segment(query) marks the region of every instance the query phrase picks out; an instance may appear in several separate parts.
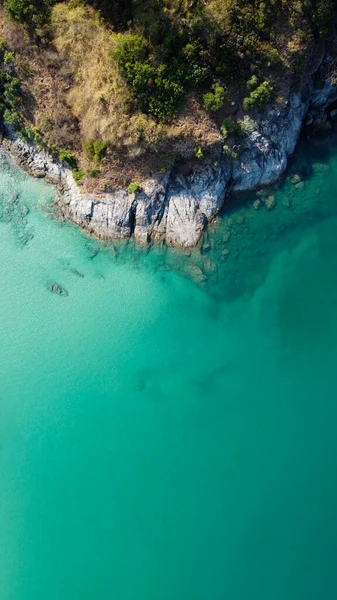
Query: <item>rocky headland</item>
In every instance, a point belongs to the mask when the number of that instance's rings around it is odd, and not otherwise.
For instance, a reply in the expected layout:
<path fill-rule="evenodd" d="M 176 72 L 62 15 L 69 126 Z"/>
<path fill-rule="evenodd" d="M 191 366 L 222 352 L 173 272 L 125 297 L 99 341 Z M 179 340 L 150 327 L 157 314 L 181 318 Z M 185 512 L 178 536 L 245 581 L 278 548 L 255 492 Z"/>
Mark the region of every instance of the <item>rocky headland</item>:
<path fill-rule="evenodd" d="M 312 61 L 311 70 L 303 80 L 301 89 L 291 91 L 281 104 L 274 103 L 252 122 L 254 126 L 246 134 L 243 146 L 239 150 L 237 157 L 230 156 L 223 151 L 187 171 L 174 164 L 159 178 L 141 182 L 141 190 L 134 194 L 122 189 L 98 194 L 84 193 L 74 180 L 71 170 L 7 129 L 2 139 L 2 144 L 20 166 L 36 177 L 44 177 L 57 187 L 56 205 L 61 215 L 75 223 L 94 236 L 103 240 L 133 238 L 137 244 L 159 243 L 184 248 L 193 247 L 198 244 L 208 223 L 214 219 L 221 209 L 229 193 L 256 189 L 274 183 L 284 174 L 290 157 L 295 150 L 303 125 L 324 125 L 328 118 L 337 114 L 333 104 L 337 101 L 337 85 L 333 78 L 334 56 L 323 51 L 321 56 Z"/>

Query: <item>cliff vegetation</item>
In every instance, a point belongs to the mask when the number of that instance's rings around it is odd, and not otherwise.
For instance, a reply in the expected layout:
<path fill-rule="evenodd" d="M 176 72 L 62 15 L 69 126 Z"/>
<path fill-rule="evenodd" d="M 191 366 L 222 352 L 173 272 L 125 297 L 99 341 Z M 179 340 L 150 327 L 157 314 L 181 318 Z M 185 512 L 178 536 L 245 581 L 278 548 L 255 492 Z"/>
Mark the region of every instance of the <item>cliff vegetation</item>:
<path fill-rule="evenodd" d="M 127 186 L 164 170 L 175 160 L 202 162 L 222 152 L 235 157 L 244 143 L 244 135 L 254 125 L 254 119 L 272 103 L 285 103 L 289 90 L 299 88 L 311 64 L 320 53 L 323 45 L 334 43 L 337 0 L 71 0 L 64 2 L 49 0 L 3 0 L 0 5 L 0 116 L 4 123 L 69 165 L 73 170 L 76 180 L 87 188 L 107 190 L 120 186 Z"/>

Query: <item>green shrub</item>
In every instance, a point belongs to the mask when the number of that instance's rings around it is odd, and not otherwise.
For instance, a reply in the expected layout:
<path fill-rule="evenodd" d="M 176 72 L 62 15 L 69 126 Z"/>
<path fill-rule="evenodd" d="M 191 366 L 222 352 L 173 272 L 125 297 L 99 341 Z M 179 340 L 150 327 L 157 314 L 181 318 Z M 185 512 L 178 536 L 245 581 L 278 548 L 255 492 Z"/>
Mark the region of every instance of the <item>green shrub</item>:
<path fill-rule="evenodd" d="M 223 147 L 223 151 L 224 155 L 229 157 L 233 159 L 237 159 L 242 148 L 240 145 L 236 146 L 233 146 L 232 150 L 228 145 L 224 145 Z"/>
<path fill-rule="evenodd" d="M 160 76 L 155 79 L 155 89 L 154 93 L 150 98 L 148 107 L 148 111 L 156 120 L 161 121 L 165 120 L 168 117 L 173 115 L 184 95 L 184 89 L 182 85 L 175 81 Z"/>
<path fill-rule="evenodd" d="M 141 110 L 151 115 L 158 121 L 162 121 L 174 114 L 180 102 L 184 96 L 183 77 L 183 72 L 174 62 L 170 64 L 163 63 L 156 66 L 149 52 L 148 44 L 140 35 L 118 35 L 119 44 L 116 49 L 111 52 L 111 57 L 117 61 L 119 71 L 124 78 L 137 103 Z"/>
<path fill-rule="evenodd" d="M 323 37 L 328 35 L 332 33 L 333 28 L 334 14 L 334 4 L 333 0 L 319 0 L 316 5 L 314 9 L 313 16 L 313 22 L 318 32 L 319 36 Z"/>
<path fill-rule="evenodd" d="M 17 106 L 20 102 L 21 96 L 20 82 L 13 70 L 12 66 L 9 72 L 3 69 L 5 58 L 8 65 L 9 60 L 14 54 L 6 51 L 4 43 L 0 40 L 0 117 L 2 117 L 5 124 L 16 130 L 19 130 L 22 122 L 19 112 L 17 110 Z M 1 66 L 1 59 L 3 63 Z"/>
<path fill-rule="evenodd" d="M 196 148 L 194 153 L 196 158 L 200 159 L 204 157 L 204 153 L 201 147 L 197 147 L 199 148 Z"/>
<path fill-rule="evenodd" d="M 5 65 L 12 63 L 13 63 L 14 59 L 14 52 L 8 51 L 6 51 L 4 52 L 3 61 Z"/>
<path fill-rule="evenodd" d="M 4 110 L 3 117 L 4 123 L 8 126 L 12 127 L 16 130 L 20 128 L 21 120 L 21 118 L 19 114 L 16 110 L 7 108 Z"/>
<path fill-rule="evenodd" d="M 199 42 L 195 41 L 192 43 L 188 43 L 184 48 L 182 53 L 182 57 L 185 64 L 185 81 L 194 85 L 199 85 L 207 79 L 210 75 L 210 68 L 208 64 L 203 64 L 202 58 L 203 54 L 203 50 L 202 46 Z"/>
<path fill-rule="evenodd" d="M 223 105 L 225 101 L 226 95 L 224 87 L 216 83 L 212 85 L 211 91 L 204 94 L 203 99 L 203 105 L 206 111 L 216 111 L 220 109 Z"/>
<path fill-rule="evenodd" d="M 134 181 L 130 183 L 128 187 L 128 192 L 131 194 L 136 194 L 140 192 L 141 190 L 141 185 L 137 182 Z"/>
<path fill-rule="evenodd" d="M 95 177 L 100 173 L 100 169 L 97 167 L 92 168 L 94 169 L 89 170 L 89 176 L 91 177 Z"/>
<path fill-rule="evenodd" d="M 25 127 L 22 133 L 24 139 L 29 140 L 27 141 L 32 141 L 37 144 L 41 144 L 43 143 L 43 139 L 42 135 L 40 131 L 37 127 Z"/>
<path fill-rule="evenodd" d="M 241 125 L 239 121 L 234 121 L 232 118 L 228 117 L 229 118 L 225 118 L 220 129 L 221 132 L 225 139 L 229 136 L 235 137 L 233 138 L 239 137 L 243 134 Z"/>
<path fill-rule="evenodd" d="M 50 5 L 48 0 L 4 0 L 4 7 L 10 17 L 30 25 L 35 25 L 40 24 L 50 15 Z"/>
<path fill-rule="evenodd" d="M 77 159 L 74 153 L 71 152 L 65 149 L 60 149 L 59 152 L 59 160 L 63 163 L 65 163 L 73 169 L 77 169 Z"/>
<path fill-rule="evenodd" d="M 14 18 L 18 20 L 23 21 L 26 19 L 28 14 L 30 10 L 30 3 L 26 0 L 4 0 L 4 6 L 10 17 Z"/>
<path fill-rule="evenodd" d="M 247 135 L 253 133 L 256 129 L 257 125 L 255 121 L 248 115 L 245 115 L 243 119 L 239 121 L 238 122 L 239 125 L 241 129 L 241 131 L 243 135 Z"/>
<path fill-rule="evenodd" d="M 258 79 L 256 75 L 253 75 L 247 82 L 246 84 L 249 91 L 255 90 L 258 85 Z"/>
<path fill-rule="evenodd" d="M 273 88 L 268 81 L 264 81 L 264 82 L 251 92 L 250 96 L 244 99 L 243 106 L 244 110 L 248 111 L 253 109 L 257 107 L 260 107 L 270 102 L 273 98 Z"/>
<path fill-rule="evenodd" d="M 3 98 L 5 103 L 13 107 L 16 106 L 19 101 L 20 97 L 20 83 L 17 77 L 7 73 L 1 72 L 1 78 L 3 82 L 4 91 L 3 92 Z"/>
<path fill-rule="evenodd" d="M 155 75 L 155 69 L 150 64 L 148 59 L 149 55 L 148 45 L 145 39 L 138 35 L 126 34 L 125 35 L 119 34 L 117 37 L 118 45 L 110 54 L 113 59 L 117 61 L 119 71 L 125 80 L 129 88 L 136 97 L 138 102 L 145 105 L 148 92 L 148 85 L 150 81 Z"/>
<path fill-rule="evenodd" d="M 25 78 L 30 76 L 34 74 L 34 70 L 27 61 L 22 61 L 20 67 L 20 72 L 21 76 Z"/>
<path fill-rule="evenodd" d="M 79 185 L 80 185 L 83 183 L 84 175 L 83 171 L 80 170 L 76 168 L 73 168 L 72 170 L 72 174 L 76 183 Z"/>
<path fill-rule="evenodd" d="M 49 150 L 54 156 L 59 158 L 60 149 L 59 148 L 56 144 L 53 144 L 49 146 Z"/>
<path fill-rule="evenodd" d="M 133 68 L 136 63 L 145 63 L 148 57 L 148 45 L 145 39 L 139 35 L 128 34 L 124 35 L 120 34 L 116 37 L 117 43 L 117 47 L 111 51 L 111 57 L 116 60 L 122 75 L 128 78 L 132 75 Z"/>
<path fill-rule="evenodd" d="M 100 140 L 91 140 L 87 142 L 83 142 L 83 148 L 88 159 L 93 160 L 98 163 L 101 160 L 105 153 L 107 148 L 107 142 Z"/>

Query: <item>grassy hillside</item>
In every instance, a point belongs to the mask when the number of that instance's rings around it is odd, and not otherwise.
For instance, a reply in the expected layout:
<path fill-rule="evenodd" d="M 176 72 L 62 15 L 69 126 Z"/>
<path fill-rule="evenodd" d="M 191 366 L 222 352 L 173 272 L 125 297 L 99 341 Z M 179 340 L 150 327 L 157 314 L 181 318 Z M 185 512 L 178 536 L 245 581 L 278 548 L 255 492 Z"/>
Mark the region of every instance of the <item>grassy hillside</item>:
<path fill-rule="evenodd" d="M 60 3 L 47 0 L 4 0 L 0 10 L 0 34 L 3 40 L 0 56 L 3 101 L 0 110 L 3 120 L 29 139 L 48 149 L 73 167 L 76 178 L 88 188 L 106 189 L 136 181 L 162 171 L 177 157 L 202 161 L 223 147 L 227 153 L 234 155 L 257 114 L 274 101 L 282 104 L 290 86 L 296 87 L 305 75 L 310 60 L 324 40 L 333 40 L 336 0 L 155 0 L 72 0 Z"/>

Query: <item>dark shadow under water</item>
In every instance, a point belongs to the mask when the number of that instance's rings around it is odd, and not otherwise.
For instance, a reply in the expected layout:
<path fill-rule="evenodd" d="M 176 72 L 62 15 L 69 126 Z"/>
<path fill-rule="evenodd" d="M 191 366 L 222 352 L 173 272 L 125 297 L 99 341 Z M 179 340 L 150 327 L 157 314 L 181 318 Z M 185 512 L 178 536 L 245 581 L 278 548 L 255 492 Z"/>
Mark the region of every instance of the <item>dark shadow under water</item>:
<path fill-rule="evenodd" d="M 148 266 L 155 271 L 162 271 L 162 279 L 165 283 L 166 272 L 174 269 L 204 289 L 214 299 L 229 302 L 242 298 L 250 298 L 266 279 L 273 260 L 281 250 L 297 245 L 303 233 L 318 223 L 337 215 L 336 189 L 337 185 L 337 134 L 332 134 L 322 139 L 312 140 L 302 139 L 282 181 L 274 186 L 255 192 L 237 194 L 230 196 L 216 222 L 208 228 L 199 247 L 195 249 L 180 250 L 165 247 L 138 248 L 132 243 L 104 244 L 88 239 L 87 248 L 92 261 L 102 251 L 110 255 L 112 260 L 132 264 L 136 270 Z M 217 304 L 212 302 L 214 315 L 216 319 Z"/>

